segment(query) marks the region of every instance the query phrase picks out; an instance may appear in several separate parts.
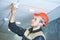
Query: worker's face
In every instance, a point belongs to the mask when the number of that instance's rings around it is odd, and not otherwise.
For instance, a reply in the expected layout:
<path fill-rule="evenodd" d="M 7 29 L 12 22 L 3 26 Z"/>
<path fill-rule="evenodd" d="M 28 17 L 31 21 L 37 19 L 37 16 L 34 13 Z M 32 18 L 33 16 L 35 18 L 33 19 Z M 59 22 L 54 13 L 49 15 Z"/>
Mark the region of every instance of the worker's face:
<path fill-rule="evenodd" d="M 33 27 L 42 26 L 43 24 L 39 21 L 41 21 L 41 17 L 34 16 L 33 20 L 32 18 L 31 26 Z"/>

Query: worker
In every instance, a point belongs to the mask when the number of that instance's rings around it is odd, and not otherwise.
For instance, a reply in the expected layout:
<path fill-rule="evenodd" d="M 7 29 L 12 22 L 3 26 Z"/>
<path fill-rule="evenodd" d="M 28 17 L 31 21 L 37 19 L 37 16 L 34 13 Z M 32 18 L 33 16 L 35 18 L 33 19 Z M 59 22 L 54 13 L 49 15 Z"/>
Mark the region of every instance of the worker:
<path fill-rule="evenodd" d="M 31 28 L 27 29 L 21 28 L 23 27 L 18 27 L 15 22 L 16 7 L 15 8 L 14 3 L 12 3 L 11 12 L 11 16 L 9 21 L 8 28 L 13 32 L 19 36 L 23 37 L 22 38 L 22 40 L 46 40 L 46 38 L 42 30 L 43 27 L 47 27 L 46 26 L 48 23 L 48 17 L 45 12 L 35 13 L 34 12 L 33 18 L 31 22 L 31 26 L 30 24 Z M 25 20 L 26 20 L 26 19 L 25 18 Z"/>

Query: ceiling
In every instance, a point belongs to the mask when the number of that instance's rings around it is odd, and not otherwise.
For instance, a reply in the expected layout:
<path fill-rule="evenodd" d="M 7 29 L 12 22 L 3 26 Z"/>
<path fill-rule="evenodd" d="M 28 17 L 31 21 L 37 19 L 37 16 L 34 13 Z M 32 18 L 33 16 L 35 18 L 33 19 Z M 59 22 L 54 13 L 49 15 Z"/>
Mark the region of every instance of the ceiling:
<path fill-rule="evenodd" d="M 4 21 L 6 21 L 6 20 L 8 21 L 10 17 L 10 14 L 11 14 L 11 4 L 12 2 L 19 3 L 18 8 L 16 13 L 16 21 L 20 22 L 20 23 L 22 23 L 22 25 L 26 24 L 26 23 L 28 24 L 31 20 L 34 17 L 32 17 L 34 12 L 40 12 L 41 10 L 43 11 L 46 12 L 49 18 L 49 23 L 50 21 L 55 20 L 57 15 L 58 16 L 57 19 L 60 16 L 59 13 L 57 13 L 57 10 L 59 10 L 60 7 L 60 1 L 59 0 L 14 0 L 12 1 L 12 0 L 0 0 L 0 4 L 1 6 L 0 6 L 0 25 L 5 22 Z M 53 13 L 52 11 L 54 11 Z M 54 18 L 52 18 L 54 16 Z M 56 9 L 58 9 L 56 10 Z M 53 14 L 53 15 L 52 15 Z"/>
<path fill-rule="evenodd" d="M 60 10 L 59 12 L 60 8 L 60 0 L 13 0 L 13 2 L 18 3 L 19 3 L 18 8 L 16 14 L 16 22 L 21 22 L 16 24 L 21 24 L 19 25 L 24 26 L 24 29 L 27 25 L 28 27 L 30 23 L 32 18 L 33 18 L 34 11 L 35 12 L 40 12 L 41 10 L 45 12 L 47 13 L 45 14 L 47 14 L 49 18 L 49 22 L 50 22 L 60 17 Z M 3 31 L 6 32 L 8 31 L 7 28 L 8 30 L 7 24 L 8 26 L 8 22 L 11 14 L 11 6 L 12 0 L 0 0 L 0 6 L 1 4 L 0 9 L 0 31 L 3 32 Z M 5 30 L 3 30 L 3 29 L 4 29 Z M 10 32 L 8 32 L 8 33 L 9 33 Z"/>

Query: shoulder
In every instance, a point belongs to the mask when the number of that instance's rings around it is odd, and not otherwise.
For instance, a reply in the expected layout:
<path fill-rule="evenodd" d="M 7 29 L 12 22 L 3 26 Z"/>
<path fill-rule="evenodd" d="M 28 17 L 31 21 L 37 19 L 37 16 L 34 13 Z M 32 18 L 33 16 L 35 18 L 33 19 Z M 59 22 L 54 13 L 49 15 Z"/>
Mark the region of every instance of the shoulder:
<path fill-rule="evenodd" d="M 34 40 L 45 40 L 43 36 L 38 36 L 33 39 Z"/>

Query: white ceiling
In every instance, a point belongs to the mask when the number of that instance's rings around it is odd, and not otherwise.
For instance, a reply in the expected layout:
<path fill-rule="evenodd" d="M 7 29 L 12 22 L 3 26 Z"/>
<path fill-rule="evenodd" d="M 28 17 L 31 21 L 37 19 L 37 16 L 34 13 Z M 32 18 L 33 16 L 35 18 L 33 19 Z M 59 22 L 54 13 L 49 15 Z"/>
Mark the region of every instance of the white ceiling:
<path fill-rule="evenodd" d="M 13 0 L 15 2 L 17 3 L 18 2 L 19 3 L 19 8 L 17 9 L 17 12 L 16 12 L 16 21 L 21 22 L 21 26 L 23 26 L 24 28 L 27 28 L 28 27 L 31 20 L 34 12 L 40 12 L 41 10 L 45 11 L 47 14 L 49 18 L 49 22 L 50 22 L 60 17 L 60 0 Z M 8 21 L 11 13 L 11 3 L 12 3 L 12 0 L 0 0 L 0 39 L 3 39 L 3 40 L 7 39 L 7 40 L 13 39 L 11 38 L 13 36 L 17 38 L 16 35 L 14 35 L 13 33 L 8 31 L 8 27 L 7 26 L 8 26 Z M 34 10 L 35 10 L 35 11 Z M 2 36 L 3 35 L 3 36 Z M 8 38 L 7 38 L 8 37 Z M 9 39 L 10 38 L 10 39 Z M 15 39 L 14 39 L 15 40 Z M 18 39 L 17 40 L 18 40 Z M 20 40 L 20 39 L 19 40 Z"/>
<path fill-rule="evenodd" d="M 59 14 L 58 12 L 58 15 L 56 15 L 57 13 L 54 14 L 54 12 L 52 16 L 52 13 L 51 12 L 55 10 L 57 9 L 58 10 L 57 8 L 60 7 L 60 0 L 13 0 L 14 2 L 19 3 L 19 8 L 17 10 L 16 15 L 16 19 L 17 21 L 24 22 L 23 25 L 24 23 L 28 23 L 28 20 L 29 22 L 32 18 L 34 12 L 39 12 L 42 10 L 46 12 L 49 17 L 49 21 L 55 20 L 56 18 L 55 17 L 58 16 L 57 19 L 59 16 L 58 17 Z M 4 21 L 4 18 L 9 18 L 10 17 L 11 9 L 10 11 L 11 7 L 12 0 L 0 0 L 0 6 L 1 4 L 0 9 L 0 20 L 1 22 Z M 54 15 L 54 18 L 51 17 L 53 17 Z M 33 11 L 31 11 L 32 9 Z M 35 10 L 36 11 L 34 11 L 34 10 Z M 55 11 L 55 12 L 56 12 L 57 11 Z M 0 24 L 1 24 L 1 23 L 0 22 Z"/>

